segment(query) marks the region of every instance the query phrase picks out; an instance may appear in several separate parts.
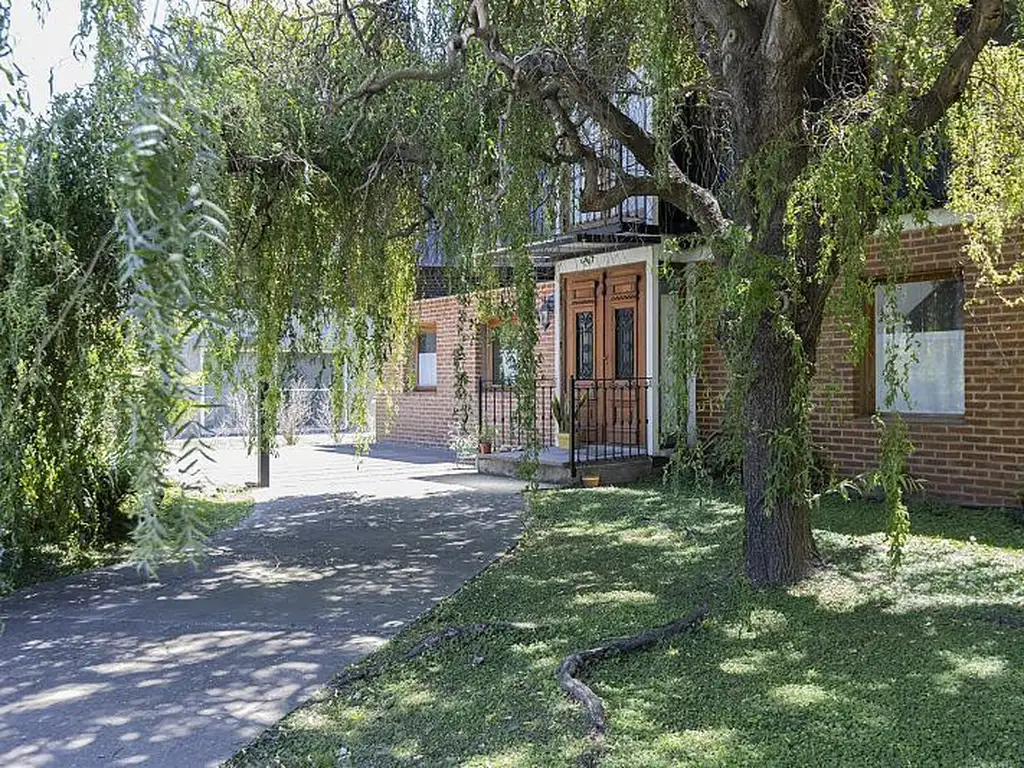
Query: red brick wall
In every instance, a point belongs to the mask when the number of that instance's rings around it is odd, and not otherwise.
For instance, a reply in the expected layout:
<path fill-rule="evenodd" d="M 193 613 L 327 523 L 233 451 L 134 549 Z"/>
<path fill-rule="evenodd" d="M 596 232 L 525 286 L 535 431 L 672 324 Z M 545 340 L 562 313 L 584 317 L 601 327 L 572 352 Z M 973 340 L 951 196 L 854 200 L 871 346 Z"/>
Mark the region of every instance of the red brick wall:
<path fill-rule="evenodd" d="M 900 240 L 908 261 L 907 281 L 933 279 L 942 272 L 963 274 L 965 294 L 970 305 L 964 316 L 965 415 L 959 416 L 905 416 L 915 449 L 910 461 L 911 474 L 925 481 L 925 494 L 969 504 L 1008 505 L 1015 503 L 1015 493 L 1024 490 L 1024 307 L 1011 308 L 977 282 L 978 270 L 963 252 L 965 237 L 958 226 L 907 231 Z M 812 420 L 815 440 L 842 475 L 853 475 L 877 466 L 877 434 L 869 415 L 861 415 L 856 407 L 860 379 L 857 367 L 848 360 L 850 341 L 834 322 L 822 329 L 815 383 L 815 408 Z M 708 348 L 699 384 L 699 427 L 703 436 L 718 423 L 726 373 L 720 352 Z M 875 275 L 882 273 L 876 246 L 869 255 L 869 268 Z M 1007 294 L 1020 297 L 1024 292 L 1018 287 Z"/>
<path fill-rule="evenodd" d="M 418 300 L 414 304 L 413 315 L 419 323 L 437 327 L 437 388 L 431 391 L 407 391 L 409 359 L 398 360 L 388 374 L 391 408 L 387 402 L 389 394 L 379 394 L 377 406 L 377 438 L 391 441 L 446 446 L 455 419 L 456 399 L 454 385 L 454 368 L 453 355 L 458 342 L 458 298 L 453 295 L 438 298 Z M 470 426 L 475 429 L 477 422 L 477 406 L 476 383 L 485 369 L 483 335 L 480 330 L 485 318 L 474 317 L 471 321 L 474 331 L 464 345 L 466 357 L 464 367 L 469 378 L 471 415 Z M 554 376 L 554 318 L 546 332 L 542 329 L 537 350 L 542 357 L 538 376 L 552 380 Z M 537 284 L 538 301 L 553 293 L 553 282 L 548 281 Z"/>

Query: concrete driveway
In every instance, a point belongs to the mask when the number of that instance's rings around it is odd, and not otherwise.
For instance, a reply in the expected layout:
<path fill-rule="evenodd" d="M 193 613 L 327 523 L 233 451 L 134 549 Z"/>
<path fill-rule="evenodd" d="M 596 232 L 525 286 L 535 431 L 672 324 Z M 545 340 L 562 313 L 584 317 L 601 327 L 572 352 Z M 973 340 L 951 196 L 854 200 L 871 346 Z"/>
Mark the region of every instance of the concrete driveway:
<path fill-rule="evenodd" d="M 306 698 L 336 671 L 370 652 L 505 551 L 521 531 L 522 483 L 482 477 L 454 466 L 446 453 L 416 449 L 376 447 L 369 458 L 355 458 L 350 447 L 306 445 L 283 449 L 272 468 L 272 489 L 258 494 L 254 514 L 238 528 L 216 538 L 213 551 L 198 570 L 184 566 L 160 572 L 159 581 L 144 583 L 131 567 L 106 569 L 26 589 L 0 603 L 0 766 L 205 766 L 218 764 Z M 227 450 L 210 474 L 232 475 L 255 466 L 253 460 Z"/>

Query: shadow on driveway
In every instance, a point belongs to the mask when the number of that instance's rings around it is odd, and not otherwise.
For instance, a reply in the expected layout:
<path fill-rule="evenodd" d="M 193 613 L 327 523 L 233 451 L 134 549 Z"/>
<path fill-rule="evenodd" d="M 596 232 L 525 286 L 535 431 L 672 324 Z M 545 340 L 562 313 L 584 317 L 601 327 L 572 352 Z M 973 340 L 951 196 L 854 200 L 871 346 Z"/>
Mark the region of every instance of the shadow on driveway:
<path fill-rule="evenodd" d="M 377 483 L 372 472 L 351 490 L 279 497 L 262 503 L 240 527 L 216 538 L 211 553 L 198 568 L 182 564 L 164 569 L 158 582 L 144 582 L 130 566 L 107 569 L 26 589 L 0 603 L 4 633 L 0 637 L 0 764 L 21 766 L 216 765 L 311 694 L 341 667 L 362 657 L 480 570 L 511 545 L 521 530 L 519 483 L 479 483 L 473 475 L 438 470 L 432 477 L 411 478 L 390 467 Z M 389 486 L 378 496 L 373 489 L 384 482 Z"/>

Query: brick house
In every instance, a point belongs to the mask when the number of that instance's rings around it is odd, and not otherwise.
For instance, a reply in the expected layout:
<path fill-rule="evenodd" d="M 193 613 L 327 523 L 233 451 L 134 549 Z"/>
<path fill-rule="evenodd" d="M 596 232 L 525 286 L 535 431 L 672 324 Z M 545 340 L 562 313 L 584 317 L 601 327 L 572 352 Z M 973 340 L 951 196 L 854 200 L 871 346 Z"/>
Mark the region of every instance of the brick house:
<path fill-rule="evenodd" d="M 719 424 L 726 375 L 721 355 L 712 347 L 706 349 L 700 373 L 688 383 L 690 410 L 683 418 L 667 412 L 665 393 L 671 382 L 667 361 L 668 334 L 681 300 L 663 280 L 667 267 L 685 271 L 704 258 L 699 251 L 668 254 L 655 235 L 633 225 L 620 227 L 604 238 L 571 238 L 538 254 L 541 375 L 537 417 L 545 444 L 555 443 L 548 409 L 551 394 L 565 394 L 572 381 L 580 400 L 578 438 L 588 446 L 625 447 L 651 457 L 668 454 L 682 437 L 689 440 L 706 438 Z M 927 225 L 907 224 L 900 241 L 909 266 L 895 292 L 898 311 L 913 330 L 914 361 L 907 358 L 909 401 L 901 396 L 894 401 L 908 423 L 915 451 L 911 459 L 911 474 L 925 481 L 925 493 L 968 504 L 1010 505 L 1024 488 L 1024 309 L 1009 306 L 978 282 L 978 271 L 964 253 L 965 235 L 953 215 L 936 209 Z M 835 323 L 827 323 L 820 342 L 813 423 L 816 444 L 842 475 L 854 475 L 875 465 L 878 439 L 870 415 L 884 408 L 885 323 L 876 307 L 874 339 L 863 361 L 849 362 L 850 341 Z M 442 295 L 418 299 L 414 309 L 421 331 L 406 364 L 414 366 L 413 386 L 393 397 L 391 408 L 378 408 L 378 429 L 391 440 L 445 445 L 455 419 L 453 352 L 457 337 L 458 299 Z M 501 426 L 512 410 L 494 398 L 504 359 L 485 317 L 474 319 L 480 331 L 467 340 L 465 368 L 471 383 L 470 423 Z M 883 278 L 878 243 L 869 248 L 869 270 Z M 883 288 L 877 288 L 878 303 L 884 302 Z M 601 458 L 599 447 L 589 458 Z"/>
<path fill-rule="evenodd" d="M 388 395 L 389 403 L 379 402 L 377 410 L 377 434 L 395 441 L 429 445 L 446 445 L 457 421 L 457 399 L 453 355 L 458 344 L 459 297 L 450 295 L 440 295 L 419 299 L 414 304 L 413 315 L 418 331 L 413 347 L 391 372 L 392 382 L 400 381 L 396 391 Z M 470 427 L 476 427 L 479 420 L 478 386 L 481 379 L 490 382 L 501 377 L 502 350 L 497 335 L 493 333 L 493 319 L 479 316 L 474 312 L 464 344 L 465 360 L 464 367 L 469 383 Z M 538 350 L 541 360 L 538 374 L 544 381 L 553 379 L 555 330 L 551 322 L 546 329 L 541 322 Z M 540 308 L 553 295 L 554 285 L 551 280 L 539 280 L 537 287 Z"/>
<path fill-rule="evenodd" d="M 910 459 L 910 474 L 923 481 L 925 495 L 965 504 L 1005 506 L 1016 504 L 1016 494 L 1024 490 L 1024 308 L 1009 306 L 978 280 L 978 270 L 964 252 L 966 238 L 955 217 L 942 209 L 931 212 L 928 225 L 907 224 L 899 242 L 908 267 L 895 291 L 899 310 L 913 329 L 916 361 L 909 361 L 907 384 L 911 400 L 897 395 L 894 405 L 906 422 L 915 449 Z M 870 416 L 886 409 L 883 375 L 886 330 L 879 305 L 885 301 L 885 289 L 877 286 L 873 337 L 863 361 L 850 362 L 851 341 L 835 322 L 826 321 L 819 344 L 812 423 L 815 444 L 840 476 L 853 476 L 877 466 L 878 435 Z M 726 375 L 721 354 L 709 345 L 704 352 L 704 365 L 698 381 L 698 430 L 704 436 L 719 426 Z M 881 281 L 885 278 L 878 242 L 869 247 L 869 272 Z M 1003 293 L 1006 298 L 1020 297 L 1024 292 L 1019 285 Z"/>
<path fill-rule="evenodd" d="M 969 504 L 1010 506 L 1024 489 L 1024 307 L 1011 307 L 980 281 L 977 268 L 964 252 L 966 238 L 955 218 L 943 211 L 934 211 L 930 227 L 907 227 L 899 242 L 909 266 L 897 290 L 900 309 L 913 328 L 918 360 L 910 364 L 908 386 L 911 402 L 897 396 L 896 406 L 907 422 L 915 449 L 910 460 L 911 474 L 925 481 L 925 494 Z M 869 416 L 885 406 L 881 370 L 885 329 L 876 306 L 875 339 L 865 360 L 855 365 L 846 360 L 851 342 L 834 324 L 824 329 L 819 349 L 820 378 L 814 418 L 815 440 L 844 475 L 854 475 L 876 464 L 878 439 Z M 875 276 L 883 276 L 877 247 L 870 252 L 869 267 Z M 1020 285 L 1006 291 L 1007 298 L 1024 296 Z M 881 287 L 876 290 L 876 304 L 884 302 Z"/>

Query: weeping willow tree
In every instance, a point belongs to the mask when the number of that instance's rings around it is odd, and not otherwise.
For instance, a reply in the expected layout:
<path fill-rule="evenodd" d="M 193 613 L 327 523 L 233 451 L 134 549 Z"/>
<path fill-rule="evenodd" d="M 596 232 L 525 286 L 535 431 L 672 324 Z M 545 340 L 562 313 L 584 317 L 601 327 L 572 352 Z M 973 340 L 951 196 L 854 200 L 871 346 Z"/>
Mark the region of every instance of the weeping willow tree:
<path fill-rule="evenodd" d="M 329 340 L 339 363 L 350 362 L 368 383 L 407 348 L 416 266 L 426 247 L 441 251 L 453 282 L 463 290 L 495 284 L 496 267 L 512 268 L 521 360 L 533 360 L 533 274 L 527 247 L 562 217 L 573 172 L 582 178 L 581 210 L 600 213 L 636 196 L 656 196 L 685 214 L 697 231 L 689 243 L 713 254 L 713 307 L 717 340 L 728 360 L 746 509 L 745 571 L 754 585 L 785 583 L 800 579 L 817 560 L 810 527 L 810 394 L 822 324 L 830 312 L 861 319 L 869 286 L 864 245 L 876 232 L 896 233 L 900 218 L 928 207 L 924 181 L 945 146 L 954 155 L 953 206 L 971 216 L 969 253 L 991 284 L 1007 289 L 1021 281 L 1021 266 L 1002 250 L 1024 203 L 1020 106 L 1024 53 L 1007 27 L 1017 10 L 1001 1 L 820 0 L 470 0 L 349 0 L 291 3 L 286 0 L 213 0 L 170 14 L 165 26 L 116 49 L 140 52 L 131 63 L 137 124 L 119 157 L 124 169 L 117 195 L 122 274 L 133 289 L 129 309 L 162 375 L 136 400 L 139 443 L 155 453 L 160 434 L 145 416 L 163 411 L 177 375 L 175 350 L 183 330 L 201 327 L 223 350 L 255 354 L 255 379 L 268 382 L 268 415 L 280 400 L 280 352 L 307 339 Z M 894 534 L 906 523 L 897 483 L 889 482 Z M 653 121 L 645 124 L 628 105 L 640 99 L 653 105 Z M 107 19 L 118 4 L 107 2 L 85 8 Z M 882 443 L 903 451 L 897 422 Z"/>
<path fill-rule="evenodd" d="M 229 67 L 249 74 L 253 124 L 238 133 L 248 136 L 278 125 L 279 156 L 228 141 L 228 162 L 249 173 L 249 190 L 266 191 L 268 179 L 308 194 L 310 174 L 330 178 L 331 190 L 314 193 L 344 244 L 317 242 L 306 217 L 308 198 L 275 219 L 295 235 L 271 260 L 276 266 L 305 253 L 291 274 L 312 274 L 311 284 L 288 278 L 296 303 L 319 294 L 339 276 L 358 287 L 362 256 L 388 267 L 368 273 L 391 291 L 379 324 L 395 323 L 408 296 L 400 282 L 416 258 L 415 242 L 394 237 L 422 226 L 438 233 L 446 256 L 462 274 L 481 275 L 481 254 L 518 251 L 536 234 L 537 210 L 554 217 L 569 170 L 582 172 L 582 210 L 605 211 L 636 195 L 655 195 L 683 212 L 699 230 L 693 241 L 713 253 L 717 339 L 729 362 L 735 434 L 740 435 L 746 512 L 745 569 L 755 585 L 798 580 L 817 560 L 810 528 L 810 393 L 821 326 L 829 311 L 860 319 L 869 287 L 864 245 L 875 232 L 897 233 L 900 217 L 926 209 L 925 179 L 950 144 L 955 158 L 954 205 L 976 216 L 970 253 L 999 286 L 1019 281 L 1021 272 L 1002 258 L 1003 236 L 1020 210 L 1020 176 L 1006 169 L 1020 162 L 1019 123 L 1010 116 L 1021 75 L 1021 48 L 1006 36 L 1010 14 L 1002 2 L 748 2 L 474 2 L 466 3 L 343 2 L 340 6 L 284 8 L 280 3 L 221 4 L 214 11 L 236 57 Z M 907 521 L 895 475 L 906 447 L 898 420 L 881 440 L 896 541 Z M 633 97 L 652 101 L 655 120 L 643 125 L 627 106 Z M 357 304 L 361 288 L 325 296 L 339 312 Z M 240 104 L 238 77 L 228 103 Z"/>

